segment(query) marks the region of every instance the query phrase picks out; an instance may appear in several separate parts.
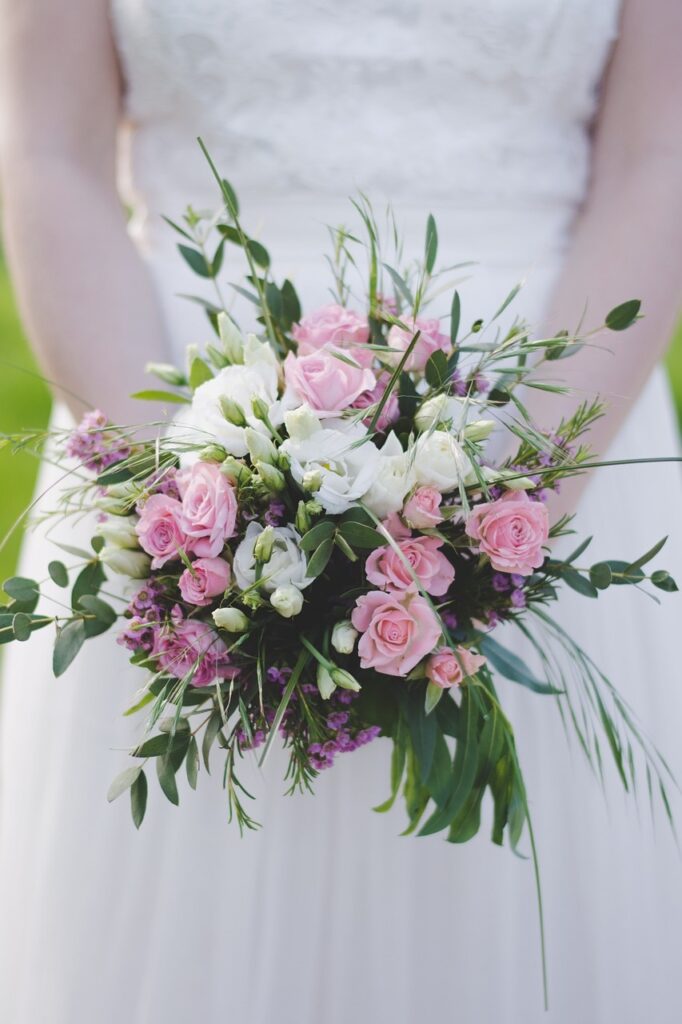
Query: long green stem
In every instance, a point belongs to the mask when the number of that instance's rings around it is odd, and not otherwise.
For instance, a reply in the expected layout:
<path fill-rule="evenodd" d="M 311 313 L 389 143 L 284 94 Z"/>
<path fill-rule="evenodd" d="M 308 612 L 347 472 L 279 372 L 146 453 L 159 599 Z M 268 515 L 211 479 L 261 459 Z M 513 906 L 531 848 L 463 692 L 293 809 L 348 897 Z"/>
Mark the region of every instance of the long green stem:
<path fill-rule="evenodd" d="M 308 652 L 304 647 L 301 651 L 288 682 L 272 723 L 268 735 L 262 754 L 259 760 L 259 767 L 263 766 L 278 730 L 294 690 L 305 666 L 309 660 L 310 656 Z"/>

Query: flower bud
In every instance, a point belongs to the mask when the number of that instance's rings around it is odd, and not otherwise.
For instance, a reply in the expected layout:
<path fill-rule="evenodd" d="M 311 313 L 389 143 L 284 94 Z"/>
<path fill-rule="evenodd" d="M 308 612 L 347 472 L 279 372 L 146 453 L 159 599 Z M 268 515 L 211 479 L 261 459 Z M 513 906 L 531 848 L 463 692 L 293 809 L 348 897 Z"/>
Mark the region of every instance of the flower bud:
<path fill-rule="evenodd" d="M 335 624 L 332 632 L 331 641 L 332 646 L 338 653 L 346 655 L 351 654 L 354 649 L 358 633 L 348 619 Z"/>
<path fill-rule="evenodd" d="M 227 454 L 224 448 L 218 445 L 209 445 L 198 451 L 198 457 L 200 461 L 207 462 L 220 463 L 222 464 Z"/>
<path fill-rule="evenodd" d="M 258 395 L 254 395 L 252 398 L 251 403 L 253 414 L 257 419 L 268 425 L 269 420 L 269 408 L 265 400 Z"/>
<path fill-rule="evenodd" d="M 311 527 L 311 520 L 305 502 L 299 500 L 295 518 L 295 524 L 296 528 L 300 534 L 306 533 Z"/>
<path fill-rule="evenodd" d="M 199 346 L 195 344 L 190 344 L 186 346 L 186 355 L 187 377 L 191 379 L 191 370 L 194 360 L 200 358 Z"/>
<path fill-rule="evenodd" d="M 464 427 L 463 432 L 463 436 L 467 439 L 474 442 L 480 442 L 486 440 L 496 426 L 495 421 L 487 419 L 482 419 L 473 422 Z"/>
<path fill-rule="evenodd" d="M 418 431 L 423 432 L 442 424 L 455 429 L 459 429 L 465 405 L 461 399 L 449 396 L 445 393 L 440 393 L 428 399 L 417 409 L 414 419 L 415 425 Z"/>
<path fill-rule="evenodd" d="M 359 683 L 352 674 L 341 668 L 335 666 L 331 671 L 331 676 L 334 683 L 341 688 L 358 692 L 361 688 Z"/>
<path fill-rule="evenodd" d="M 247 426 L 244 432 L 245 439 L 250 456 L 253 462 L 261 462 L 275 465 L 278 460 L 278 451 L 271 439 L 259 431 Z"/>
<path fill-rule="evenodd" d="M 187 378 L 181 371 L 171 364 L 165 363 L 148 362 L 145 367 L 145 372 L 153 375 L 165 382 L 173 386 L 182 386 L 187 384 Z"/>
<path fill-rule="evenodd" d="M 284 618 L 291 618 L 297 615 L 301 612 L 303 605 L 303 596 L 300 590 L 292 585 L 284 585 L 286 586 L 277 587 L 271 596 L 270 601 L 275 610 Z"/>
<path fill-rule="evenodd" d="M 323 480 L 321 472 L 318 470 L 305 472 L 302 481 L 302 485 L 305 490 L 312 493 L 317 491 L 321 488 Z"/>
<path fill-rule="evenodd" d="M 104 546 L 99 556 L 101 561 L 114 572 L 135 579 L 144 579 L 150 577 L 151 560 L 148 555 L 140 551 Z"/>
<path fill-rule="evenodd" d="M 223 461 L 220 468 L 221 473 L 240 484 L 246 483 L 252 475 L 245 463 L 237 459 L 233 456 L 227 456 Z"/>
<path fill-rule="evenodd" d="M 304 440 L 320 429 L 320 421 L 309 405 L 305 404 L 286 413 L 284 418 L 286 427 L 290 437 L 295 440 Z"/>
<path fill-rule="evenodd" d="M 321 514 L 324 510 L 322 504 L 316 500 L 312 499 L 306 502 L 305 505 L 307 512 L 312 516 L 316 516 Z"/>
<path fill-rule="evenodd" d="M 111 516 L 107 521 L 98 524 L 95 531 L 98 536 L 102 537 L 107 545 L 112 548 L 125 549 L 139 549 L 139 542 L 135 527 L 138 517 Z"/>
<path fill-rule="evenodd" d="M 233 607 L 218 608 L 212 612 L 213 623 L 219 628 L 231 633 L 237 633 L 244 632 L 249 627 L 249 621 L 246 615 L 238 609 Z"/>
<path fill-rule="evenodd" d="M 234 322 L 225 312 L 218 313 L 217 322 L 218 330 L 224 352 L 230 363 L 240 364 L 243 363 L 243 355 L 244 341 L 241 333 Z"/>
<path fill-rule="evenodd" d="M 95 507 L 109 514 L 122 517 L 128 515 L 134 507 L 141 492 L 140 484 L 132 481 L 126 481 L 119 484 L 107 486 L 105 493 L 93 501 Z"/>
<path fill-rule="evenodd" d="M 262 482 L 270 492 L 278 493 L 286 489 L 286 481 L 282 473 L 277 469 L 267 463 L 257 461 L 253 464 Z"/>
<path fill-rule="evenodd" d="M 271 558 L 276 538 L 275 529 L 271 526 L 266 526 L 255 540 L 253 551 L 254 557 L 256 561 L 262 564 L 266 564 Z"/>
<path fill-rule="evenodd" d="M 324 700 L 329 699 L 336 688 L 336 684 L 332 678 L 330 671 L 323 665 L 318 662 L 317 669 L 316 682 L 321 696 Z"/>
<path fill-rule="evenodd" d="M 239 427 L 244 427 L 247 423 L 243 409 L 238 402 L 226 396 L 220 396 L 219 402 L 222 413 L 226 420 Z"/>

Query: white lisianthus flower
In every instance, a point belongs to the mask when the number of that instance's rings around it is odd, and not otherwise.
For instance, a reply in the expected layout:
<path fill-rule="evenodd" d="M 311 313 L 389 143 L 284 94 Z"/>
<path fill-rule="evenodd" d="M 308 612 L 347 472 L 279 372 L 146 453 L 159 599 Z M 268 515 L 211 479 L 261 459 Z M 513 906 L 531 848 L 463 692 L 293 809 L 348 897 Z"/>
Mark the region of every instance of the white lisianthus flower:
<path fill-rule="evenodd" d="M 151 559 L 143 551 L 104 546 L 99 555 L 101 561 L 115 573 L 135 579 L 147 579 L 151 573 Z"/>
<path fill-rule="evenodd" d="M 200 385 L 194 393 L 191 409 L 183 422 L 201 433 L 200 441 L 215 440 L 231 455 L 243 458 L 249 450 L 245 430 L 246 425 L 262 434 L 269 435 L 267 427 L 253 412 L 252 405 L 253 399 L 260 399 L 266 409 L 271 424 L 276 427 L 283 423 L 283 406 L 279 396 L 279 369 L 275 353 L 267 343 L 261 342 L 253 335 L 248 335 L 243 350 L 243 364 L 230 365 L 219 371 L 214 378 Z M 225 417 L 221 399 L 238 404 L 243 411 L 246 423 L 240 427 Z"/>
<path fill-rule="evenodd" d="M 338 653 L 347 655 L 353 652 L 358 635 L 358 631 L 353 626 L 350 620 L 344 620 L 335 624 L 332 632 L 331 641 L 331 645 Z"/>
<path fill-rule="evenodd" d="M 420 433 L 436 427 L 441 424 L 456 432 L 460 429 L 466 416 L 466 410 L 471 407 L 462 399 L 448 395 L 444 393 L 440 393 L 428 398 L 416 411 L 414 418 L 415 427 Z"/>
<path fill-rule="evenodd" d="M 104 539 L 105 543 L 111 548 L 128 549 L 139 549 L 139 539 L 135 527 L 138 520 L 138 516 L 111 516 L 107 520 L 97 525 L 96 534 Z"/>
<path fill-rule="evenodd" d="M 274 535 L 273 544 L 269 560 L 263 565 L 260 585 L 265 592 L 272 593 L 279 588 L 291 586 L 301 590 L 314 581 L 306 576 L 307 563 L 305 554 L 299 546 L 301 537 L 292 526 L 269 527 Z M 265 530 L 258 523 L 252 522 L 247 528 L 244 539 L 238 546 L 234 554 L 233 569 L 236 582 L 241 590 L 246 590 L 254 586 L 256 579 L 256 560 L 254 548 L 258 539 Z"/>
<path fill-rule="evenodd" d="M 374 473 L 372 484 L 363 497 L 363 502 L 378 518 L 383 519 L 402 508 L 405 497 L 414 485 L 416 479 L 413 461 L 409 454 L 403 451 L 401 444 L 395 434 L 391 431 L 380 451 L 380 457 Z"/>
<path fill-rule="evenodd" d="M 310 489 L 314 485 L 315 498 L 329 514 L 339 514 L 356 505 L 371 485 L 380 456 L 363 425 L 328 420 L 329 427 L 322 428 L 318 419 L 316 428 L 307 412 L 298 411 L 287 415 L 284 420 L 291 435 L 280 448 L 290 459 L 291 474 L 298 483 Z M 365 443 L 357 444 L 365 438 Z"/>
<path fill-rule="evenodd" d="M 271 596 L 270 602 L 274 609 L 284 618 L 291 618 L 297 615 L 301 612 L 303 605 L 303 596 L 301 592 L 297 587 L 290 585 L 277 587 Z"/>
<path fill-rule="evenodd" d="M 466 475 L 470 468 L 469 459 L 451 433 L 441 430 L 436 430 L 420 435 L 412 450 L 412 462 L 418 484 L 434 487 L 442 493 L 451 492 Z"/>

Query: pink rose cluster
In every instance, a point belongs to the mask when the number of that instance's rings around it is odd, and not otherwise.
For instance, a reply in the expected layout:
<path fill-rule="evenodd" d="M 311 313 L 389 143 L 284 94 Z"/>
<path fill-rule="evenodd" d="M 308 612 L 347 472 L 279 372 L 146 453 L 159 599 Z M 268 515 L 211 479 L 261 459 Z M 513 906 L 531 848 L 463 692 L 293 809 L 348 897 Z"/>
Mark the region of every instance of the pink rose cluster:
<path fill-rule="evenodd" d="M 160 569 L 170 560 L 177 558 L 180 549 L 206 559 L 216 559 L 223 549 L 226 541 L 235 534 L 237 504 L 234 488 L 215 464 L 199 462 L 176 475 L 180 499 L 164 494 L 153 494 L 142 506 L 136 530 L 141 547 L 152 557 L 151 569 Z"/>
<path fill-rule="evenodd" d="M 441 634 L 441 626 L 428 601 L 420 595 L 410 590 L 387 592 L 376 590 L 358 597 L 351 619 L 354 628 L 362 634 L 358 643 L 359 662 L 363 669 L 373 668 L 386 675 L 404 677 L 433 650 Z"/>
<path fill-rule="evenodd" d="M 373 361 L 373 352 L 363 347 L 368 344 L 370 335 L 369 326 L 366 318 L 353 311 L 332 303 L 313 312 L 292 327 L 292 335 L 298 346 L 298 356 L 308 356 L 327 346 L 352 350 L 352 358 L 364 367 L 370 366 Z"/>
<path fill-rule="evenodd" d="M 395 325 L 390 328 L 387 338 L 388 346 L 396 351 L 398 357 L 407 350 L 416 332 L 419 331 L 419 336 L 405 365 L 405 369 L 409 371 L 424 369 L 430 357 L 438 350 L 449 352 L 451 347 L 451 339 L 440 331 L 440 322 L 437 318 L 405 317 L 402 321 L 408 326 L 409 330 L 405 330 Z"/>
<path fill-rule="evenodd" d="M 454 582 L 455 571 L 453 566 L 440 550 L 444 542 L 436 537 L 420 536 L 407 538 L 398 542 L 396 551 L 392 546 L 385 546 L 374 550 L 367 559 L 365 570 L 368 581 L 383 589 L 394 590 L 417 590 L 417 579 L 426 592 L 434 596 L 443 596 Z"/>
<path fill-rule="evenodd" d="M 377 384 L 375 376 L 370 368 L 352 364 L 340 350 L 332 347 L 325 347 L 308 355 L 296 356 L 290 353 L 285 360 L 285 377 L 288 386 L 322 418 L 334 415 L 348 408 L 364 392 L 373 391 Z"/>
<path fill-rule="evenodd" d="M 475 506 L 468 515 L 465 532 L 474 540 L 478 542 L 480 551 L 489 557 L 493 570 L 527 577 L 544 562 L 543 546 L 547 541 L 549 533 L 549 518 L 546 506 L 539 502 L 533 502 L 525 492 L 508 492 L 501 499 Z"/>
<path fill-rule="evenodd" d="M 464 680 L 477 672 L 485 663 L 487 659 L 458 644 L 457 648 L 440 647 L 431 655 L 426 665 L 426 674 L 428 679 L 437 686 L 443 689 L 461 685 Z"/>
<path fill-rule="evenodd" d="M 192 685 L 199 687 L 209 686 L 217 680 L 233 677 L 238 670 L 231 665 L 226 645 L 209 625 L 197 620 L 184 618 L 180 609 L 176 607 L 171 617 L 172 623 L 156 627 L 152 652 L 162 670 L 175 678 L 183 679 L 191 674 Z"/>

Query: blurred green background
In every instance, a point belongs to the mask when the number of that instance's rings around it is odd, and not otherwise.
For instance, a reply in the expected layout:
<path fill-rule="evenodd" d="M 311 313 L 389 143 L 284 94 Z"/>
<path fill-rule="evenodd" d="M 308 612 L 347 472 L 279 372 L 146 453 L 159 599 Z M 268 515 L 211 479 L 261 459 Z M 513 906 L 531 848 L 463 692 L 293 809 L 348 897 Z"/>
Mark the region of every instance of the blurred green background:
<path fill-rule="evenodd" d="M 50 406 L 49 392 L 37 375 L 37 368 L 25 341 L 12 295 L 12 291 L 5 266 L 0 256 L 0 434 L 19 431 L 25 428 L 43 427 L 47 422 Z M 0 542 L 30 500 L 37 467 L 36 460 L 28 455 L 13 455 L 6 448 L 0 452 Z M 667 362 L 678 411 L 682 424 L 682 326 L 674 338 L 668 354 Z M 18 529 L 0 551 L 0 582 L 11 575 L 15 565 L 22 533 Z"/>

